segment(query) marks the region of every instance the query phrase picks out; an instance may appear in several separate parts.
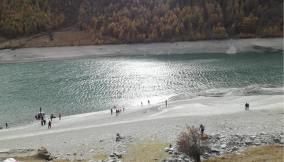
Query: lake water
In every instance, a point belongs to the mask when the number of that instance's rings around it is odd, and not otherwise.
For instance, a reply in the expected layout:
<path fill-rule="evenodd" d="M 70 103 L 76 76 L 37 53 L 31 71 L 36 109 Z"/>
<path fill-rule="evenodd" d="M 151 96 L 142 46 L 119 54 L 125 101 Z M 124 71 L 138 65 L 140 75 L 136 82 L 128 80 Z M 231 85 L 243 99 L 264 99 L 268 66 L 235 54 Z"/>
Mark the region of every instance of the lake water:
<path fill-rule="evenodd" d="M 103 57 L 84 59 L 51 61 L 26 63 L 4 64 L 0 64 L 0 123 L 8 122 L 12 125 L 28 123 L 34 119 L 34 115 L 38 112 L 40 107 L 47 113 L 70 115 L 109 109 L 115 105 L 119 106 L 130 107 L 140 106 L 141 101 L 146 105 L 148 98 L 152 104 L 162 102 L 166 99 L 172 100 L 200 96 L 247 95 L 260 95 L 264 94 L 279 95 L 283 95 L 283 91 L 281 91 L 283 84 L 283 56 L 281 52 L 265 53 L 259 53 L 245 52 L 231 55 L 223 53 L 197 54 L 178 54 L 129 56 Z"/>

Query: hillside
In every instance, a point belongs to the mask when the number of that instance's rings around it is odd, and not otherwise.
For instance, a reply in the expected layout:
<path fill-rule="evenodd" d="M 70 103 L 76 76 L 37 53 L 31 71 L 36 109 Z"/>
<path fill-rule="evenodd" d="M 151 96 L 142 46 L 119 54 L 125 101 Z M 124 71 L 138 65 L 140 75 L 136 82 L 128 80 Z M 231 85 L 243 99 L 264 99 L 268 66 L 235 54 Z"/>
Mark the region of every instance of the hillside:
<path fill-rule="evenodd" d="M 1 0 L 0 5 L 0 43 L 0 48 L 40 46 L 84 45 L 91 44 L 128 43 L 141 43 L 171 41 L 185 41 L 211 39 L 242 38 L 261 37 L 282 37 L 283 33 L 283 0 L 192 0 L 86 0 Z"/>

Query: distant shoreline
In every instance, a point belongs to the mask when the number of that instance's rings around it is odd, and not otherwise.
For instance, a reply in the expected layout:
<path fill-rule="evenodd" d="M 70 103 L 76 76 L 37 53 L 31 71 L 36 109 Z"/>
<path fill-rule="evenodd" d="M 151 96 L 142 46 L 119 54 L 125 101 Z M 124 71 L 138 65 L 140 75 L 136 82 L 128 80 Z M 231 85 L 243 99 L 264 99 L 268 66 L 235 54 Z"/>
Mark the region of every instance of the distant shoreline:
<path fill-rule="evenodd" d="M 39 34 L 32 36 L 28 37 L 24 37 L 15 39 L 4 40 L 0 41 L 0 51 L 3 50 L 15 50 L 29 48 L 46 48 L 67 47 L 73 47 L 96 46 L 117 45 L 138 45 L 143 44 L 145 45 L 150 44 L 171 43 L 192 42 L 196 42 L 217 41 L 223 41 L 238 40 L 259 39 L 278 39 L 282 38 L 283 39 L 284 38 L 280 36 L 270 37 L 239 37 L 241 38 L 236 37 L 228 38 L 210 39 L 206 39 L 186 40 L 183 41 L 179 40 L 175 40 L 155 41 L 144 42 L 124 43 L 114 43 L 116 42 L 111 43 L 107 43 L 99 44 L 91 42 L 87 43 L 80 43 L 60 42 L 61 43 L 55 42 L 57 43 L 48 40 L 44 40 L 44 42 L 40 42 L 40 44 L 36 44 L 32 43 L 33 44 L 26 43 L 32 40 L 36 42 L 38 38 L 42 38 L 47 39 L 46 34 Z"/>
<path fill-rule="evenodd" d="M 128 44 L 106 45 L 77 46 L 52 47 L 28 48 L 22 48 L 13 50 L 9 49 L 4 49 L 0 50 L 0 63 L 18 63 L 25 62 L 44 61 L 64 59 L 69 59 L 86 58 L 106 56 L 122 56 L 145 55 L 153 55 L 176 54 L 204 53 L 226 53 L 232 45 L 235 49 L 236 53 L 249 52 L 279 52 L 283 51 L 283 38 L 267 38 L 263 39 L 257 38 L 251 39 L 241 39 L 219 40 L 208 40 L 185 42 L 171 42 L 165 43 L 161 42 L 157 43 L 137 44 Z"/>

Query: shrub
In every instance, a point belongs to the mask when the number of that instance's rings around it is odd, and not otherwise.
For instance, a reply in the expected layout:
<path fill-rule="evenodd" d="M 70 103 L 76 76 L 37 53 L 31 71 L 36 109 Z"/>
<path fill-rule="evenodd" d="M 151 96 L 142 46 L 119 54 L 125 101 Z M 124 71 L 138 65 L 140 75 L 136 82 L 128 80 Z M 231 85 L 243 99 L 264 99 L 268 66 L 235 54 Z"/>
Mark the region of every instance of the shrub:
<path fill-rule="evenodd" d="M 177 143 L 177 150 L 180 152 L 184 153 L 193 159 L 194 159 L 195 162 L 200 162 L 201 149 L 200 144 L 200 140 L 199 131 L 197 128 L 193 127 L 187 127 L 185 131 L 181 132 L 181 133 L 178 138 Z"/>

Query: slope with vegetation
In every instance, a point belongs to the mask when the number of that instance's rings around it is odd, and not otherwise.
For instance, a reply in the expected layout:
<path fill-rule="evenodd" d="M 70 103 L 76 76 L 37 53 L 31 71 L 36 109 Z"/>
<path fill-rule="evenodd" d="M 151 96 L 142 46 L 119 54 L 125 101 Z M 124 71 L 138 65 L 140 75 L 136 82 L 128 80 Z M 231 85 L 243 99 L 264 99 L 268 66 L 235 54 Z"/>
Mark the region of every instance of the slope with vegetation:
<path fill-rule="evenodd" d="M 283 33 L 283 0 L 176 0 L 24 0 L 0 0 L 0 41 L 29 36 L 41 33 L 54 33 L 56 40 L 56 32 L 70 32 L 64 36 L 76 37 L 76 41 L 82 39 L 82 41 L 72 42 L 75 44 L 94 44 L 117 43 L 155 42 L 168 41 L 181 41 L 211 39 L 239 38 L 260 37 L 282 37 Z M 69 39 L 62 39 L 67 45 L 70 44 Z M 80 33 L 87 37 L 79 37 Z M 62 30 L 68 27 L 73 29 L 66 30 Z M 78 33 L 73 36 L 73 32 Z"/>

